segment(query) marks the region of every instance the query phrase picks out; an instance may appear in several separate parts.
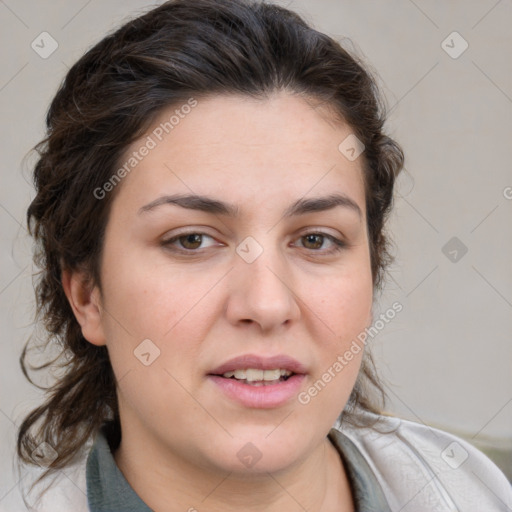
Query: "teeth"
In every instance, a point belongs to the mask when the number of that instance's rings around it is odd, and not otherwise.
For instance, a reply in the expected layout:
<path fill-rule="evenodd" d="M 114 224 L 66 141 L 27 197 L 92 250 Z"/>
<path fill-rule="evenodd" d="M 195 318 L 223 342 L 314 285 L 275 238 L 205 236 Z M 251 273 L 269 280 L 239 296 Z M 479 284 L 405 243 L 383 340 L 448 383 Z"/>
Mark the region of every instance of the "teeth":
<path fill-rule="evenodd" d="M 268 381 L 279 380 L 283 376 L 289 376 L 293 373 L 291 371 L 284 369 L 260 370 L 262 369 L 237 369 L 237 370 L 224 373 L 222 377 L 229 378 L 234 377 L 239 380 L 247 380 L 248 382 L 263 381 Z"/>
<path fill-rule="evenodd" d="M 234 373 L 234 377 L 237 379 L 244 380 L 247 378 L 246 375 L 246 371 L 244 370 L 240 370 L 236 369 Z"/>

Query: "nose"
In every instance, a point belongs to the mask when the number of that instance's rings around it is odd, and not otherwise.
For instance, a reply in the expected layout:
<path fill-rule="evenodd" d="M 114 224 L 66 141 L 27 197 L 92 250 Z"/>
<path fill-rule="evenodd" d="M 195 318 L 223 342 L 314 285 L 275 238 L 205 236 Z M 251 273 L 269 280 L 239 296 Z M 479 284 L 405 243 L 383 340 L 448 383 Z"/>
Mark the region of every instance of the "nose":
<path fill-rule="evenodd" d="M 233 325 L 248 324 L 256 324 L 265 333 L 293 323 L 300 318 L 299 298 L 294 287 L 291 270 L 288 265 L 284 256 L 276 249 L 271 249 L 268 245 L 255 260 L 250 263 L 236 253 L 234 269 L 230 273 L 230 281 L 229 294 L 226 314 L 228 319 Z"/>

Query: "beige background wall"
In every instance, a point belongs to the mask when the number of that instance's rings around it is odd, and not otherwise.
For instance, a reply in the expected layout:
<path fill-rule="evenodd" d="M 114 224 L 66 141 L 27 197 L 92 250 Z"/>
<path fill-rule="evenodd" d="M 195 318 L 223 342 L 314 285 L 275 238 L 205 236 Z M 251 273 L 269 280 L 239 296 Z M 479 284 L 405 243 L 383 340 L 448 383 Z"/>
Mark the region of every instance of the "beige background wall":
<path fill-rule="evenodd" d="M 401 142 L 406 152 L 406 171 L 399 180 L 396 207 L 390 226 L 396 244 L 397 260 L 391 270 L 391 278 L 381 300 L 382 312 L 397 300 L 405 309 L 371 341 L 391 399 L 388 409 L 406 418 L 439 426 L 466 436 L 476 444 L 486 441 L 506 450 L 512 443 L 512 145 L 511 141 L 512 97 L 512 2 L 506 0 L 440 1 L 402 0 L 298 0 L 279 2 L 302 13 L 319 28 L 337 38 L 351 37 L 359 54 L 366 57 L 379 76 L 390 107 L 389 131 Z M 24 229 L 24 215 L 33 193 L 30 183 L 30 159 L 22 164 L 22 157 L 42 136 L 45 110 L 67 68 L 93 43 L 132 14 L 145 10 L 152 3 L 134 0 L 4 0 L 0 2 L 2 61 L 0 72 L 1 144 L 0 177 L 0 440 L 0 510 L 20 510 L 10 462 L 16 423 L 29 405 L 38 401 L 38 392 L 26 383 L 17 365 L 21 347 L 32 330 L 31 248 Z M 59 45 L 53 54 L 43 59 L 30 45 L 45 30 Z M 46 39 L 40 53 L 51 50 L 51 41 Z M 512 461 L 499 461 L 512 474 Z"/>

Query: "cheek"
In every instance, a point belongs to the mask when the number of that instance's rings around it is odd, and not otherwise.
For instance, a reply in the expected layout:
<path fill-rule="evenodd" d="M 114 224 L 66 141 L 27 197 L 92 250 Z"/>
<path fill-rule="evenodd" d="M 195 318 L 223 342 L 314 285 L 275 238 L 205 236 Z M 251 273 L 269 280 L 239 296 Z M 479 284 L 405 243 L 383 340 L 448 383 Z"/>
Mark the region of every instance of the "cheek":
<path fill-rule="evenodd" d="M 183 278 L 176 274 L 165 281 L 159 272 L 145 274 L 140 267 L 138 272 L 126 272 L 120 268 L 110 277 L 111 293 L 108 298 L 105 322 L 109 356 L 114 373 L 118 382 L 120 399 L 128 409 L 137 410 L 147 423 L 161 421 L 162 407 L 174 411 L 194 407 L 186 390 L 189 386 L 191 374 L 190 362 L 198 360 L 200 345 L 206 326 L 199 298 L 208 290 L 206 283 L 203 291 L 200 286 L 188 291 Z M 113 282 L 116 273 L 123 276 L 122 281 Z"/>
<path fill-rule="evenodd" d="M 201 340 L 205 338 L 211 316 L 210 310 L 215 299 L 212 290 L 219 279 L 216 275 L 201 273 L 202 278 L 193 277 L 190 273 L 178 272 L 174 266 L 149 264 L 142 259 L 138 261 L 131 255 L 126 255 L 114 265 L 111 258 L 104 280 L 104 289 L 108 291 L 104 299 L 104 314 L 103 321 L 110 357 L 115 374 L 119 379 L 131 371 L 131 378 L 138 380 L 135 373 L 145 369 L 144 364 L 153 361 L 149 367 L 152 371 L 147 376 L 141 375 L 143 387 L 153 386 L 157 389 L 169 388 L 169 382 L 162 382 L 157 379 L 169 380 L 169 375 L 156 376 L 157 371 L 166 369 L 177 377 L 190 378 L 189 371 L 180 361 L 194 361 L 198 359 Z"/>
<path fill-rule="evenodd" d="M 105 308 L 110 315 L 109 325 L 119 334 L 137 339 L 154 338 L 156 342 L 164 337 L 187 311 L 191 309 L 193 304 L 198 301 L 202 286 L 192 286 L 186 275 L 169 266 L 155 264 L 142 255 L 138 258 L 135 252 L 123 257 L 116 261 L 106 262 L 105 267 L 109 269 L 105 277 L 105 289 L 109 291 L 105 298 Z"/>
<path fill-rule="evenodd" d="M 331 279 L 315 290 L 314 295 L 310 294 L 309 299 L 314 310 L 318 313 L 318 317 L 328 326 L 331 334 L 328 338 L 331 349 L 343 350 L 346 345 L 366 328 L 371 320 L 371 311 L 373 299 L 373 282 L 368 268 L 354 269 Z"/>
<path fill-rule="evenodd" d="M 299 402 L 323 411 L 332 411 L 333 421 L 341 411 L 349 396 L 357 378 L 364 353 L 364 346 L 358 337 L 368 326 L 371 321 L 371 312 L 373 297 L 373 285 L 370 273 L 366 269 L 349 275 L 341 276 L 330 281 L 321 298 L 310 297 L 313 304 L 318 304 L 318 315 L 328 328 L 322 331 L 330 333 L 323 337 L 320 349 L 321 358 L 311 381 L 311 385 L 303 396 L 299 398 Z M 317 290 L 318 296 L 322 290 Z"/>

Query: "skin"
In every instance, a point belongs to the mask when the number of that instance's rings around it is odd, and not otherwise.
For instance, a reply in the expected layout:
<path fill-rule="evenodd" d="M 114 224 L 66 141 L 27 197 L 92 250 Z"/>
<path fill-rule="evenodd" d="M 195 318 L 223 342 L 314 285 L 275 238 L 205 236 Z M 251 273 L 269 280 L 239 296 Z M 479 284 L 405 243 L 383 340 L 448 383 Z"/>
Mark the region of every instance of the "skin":
<path fill-rule="evenodd" d="M 295 398 L 280 407 L 268 409 L 247 408 L 230 400 L 205 375 L 230 358 L 248 353 L 264 355 L 287 354 L 307 365 L 308 373 L 300 391 L 306 391 L 349 347 L 353 339 L 370 324 L 373 290 L 365 212 L 365 199 L 361 157 L 351 163 L 337 148 L 352 131 L 319 106 L 287 91 L 259 100 L 238 96 L 217 96 L 202 100 L 119 184 L 107 226 L 101 265 L 102 290 L 77 272 L 63 274 L 64 287 L 86 340 L 95 345 L 107 345 L 118 384 L 122 439 L 114 459 L 130 484 L 149 507 L 158 512 L 171 510 L 245 511 L 354 511 L 353 499 L 341 458 L 326 436 L 348 399 L 360 369 L 362 350 L 305 406 Z M 163 195 L 180 193 L 207 195 L 239 206 L 239 216 L 231 218 L 165 204 L 141 214 L 139 209 Z M 289 218 L 282 214 L 296 199 L 326 196 L 334 191 L 348 195 L 359 207 L 363 216 L 344 206 Z M 249 235 L 263 247 L 263 253 L 249 265 L 234 250 Z M 133 354 L 143 339 L 151 339 L 161 355 L 146 367 Z M 250 441 L 263 456 L 249 469 L 238 460 L 237 452 Z M 184 230 L 209 235 L 193 245 L 182 239 L 167 247 L 161 244 Z M 347 247 L 328 254 L 335 245 L 323 237 L 308 242 L 303 234 L 323 232 L 345 241 Z M 162 113 L 154 126 L 169 118 L 176 106 Z M 142 144 L 147 134 L 127 149 L 127 156 Z"/>

